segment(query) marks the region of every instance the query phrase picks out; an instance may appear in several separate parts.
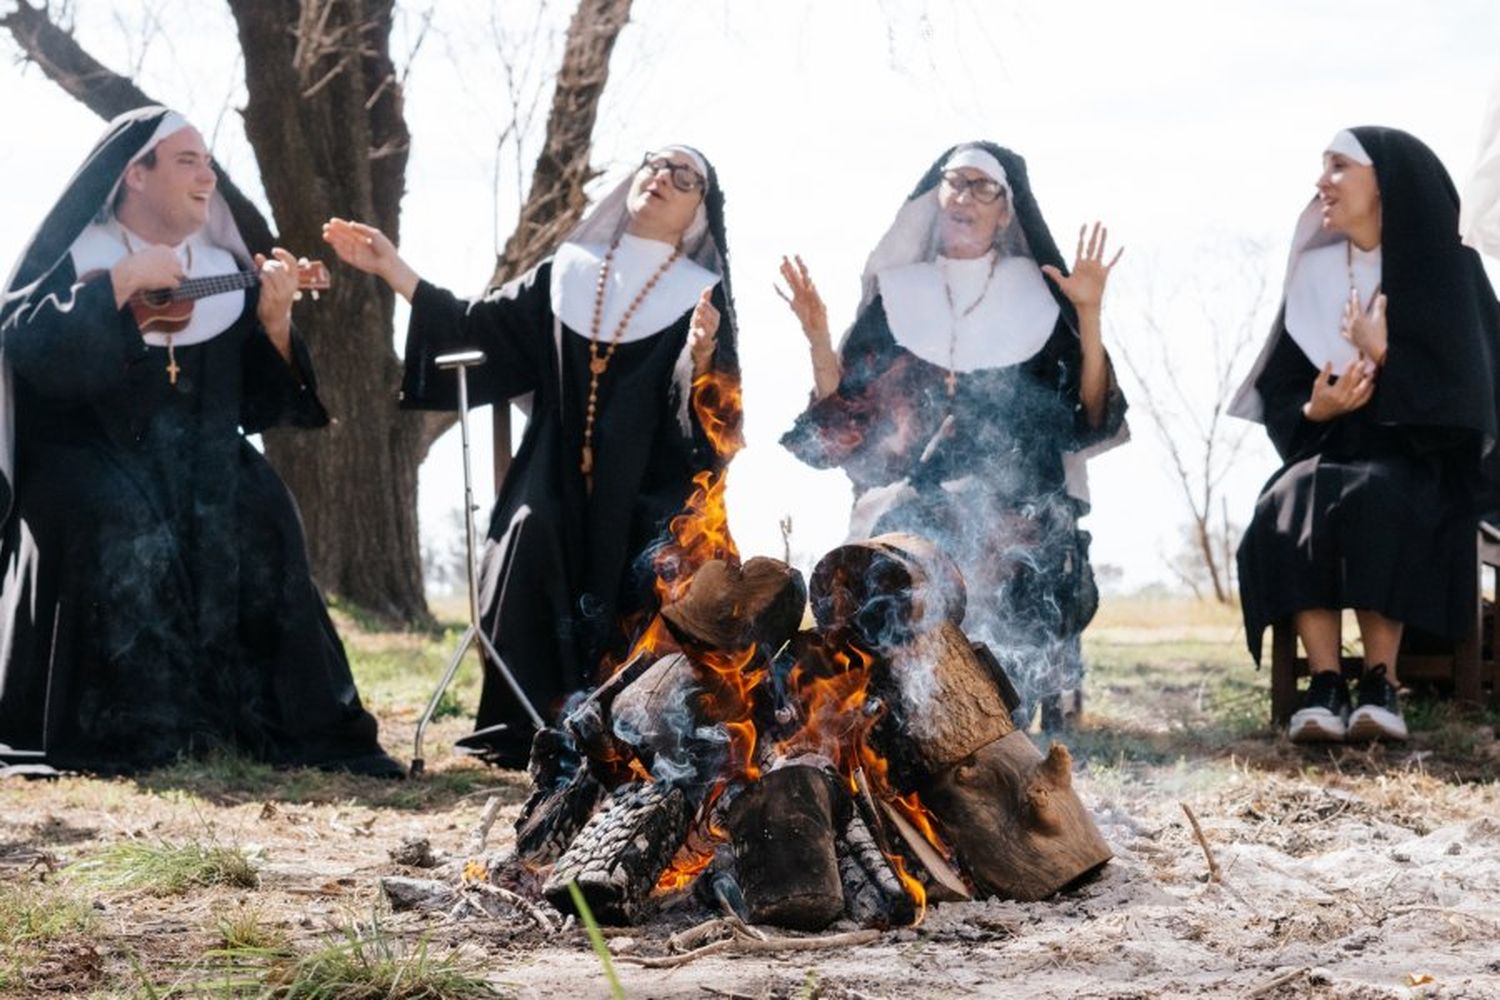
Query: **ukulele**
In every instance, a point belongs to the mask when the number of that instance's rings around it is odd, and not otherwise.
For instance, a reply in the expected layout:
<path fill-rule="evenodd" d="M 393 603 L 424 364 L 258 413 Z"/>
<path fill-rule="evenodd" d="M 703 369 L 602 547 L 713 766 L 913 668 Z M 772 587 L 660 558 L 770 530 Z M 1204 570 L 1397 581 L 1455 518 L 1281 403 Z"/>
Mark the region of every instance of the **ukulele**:
<path fill-rule="evenodd" d="M 132 295 L 127 303 L 142 333 L 172 334 L 183 330 L 190 320 L 197 299 L 259 285 L 261 278 L 258 269 L 232 273 L 184 280 L 176 288 L 139 291 Z M 319 292 L 330 288 L 330 278 L 325 265 L 320 261 L 298 260 L 297 272 L 299 299 L 301 291 L 311 291 L 316 299 Z"/>

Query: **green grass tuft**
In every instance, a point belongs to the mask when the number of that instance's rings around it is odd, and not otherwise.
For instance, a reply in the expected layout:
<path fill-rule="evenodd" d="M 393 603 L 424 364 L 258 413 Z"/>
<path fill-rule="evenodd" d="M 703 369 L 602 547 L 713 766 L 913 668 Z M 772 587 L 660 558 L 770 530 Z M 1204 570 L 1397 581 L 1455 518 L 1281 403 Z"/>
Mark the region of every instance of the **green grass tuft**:
<path fill-rule="evenodd" d="M 42 943 L 72 934 L 90 931 L 94 921 L 94 911 L 87 903 L 59 890 L 29 885 L 0 884 L 0 943 L 7 952 L 24 944 Z"/>
<path fill-rule="evenodd" d="M 183 894 L 191 889 L 223 886 L 255 888 L 259 882 L 257 871 L 250 857 L 241 848 L 206 845 L 195 842 L 185 844 L 126 842 L 107 847 L 98 854 L 69 866 L 63 873 L 72 881 L 104 891 L 140 890 L 160 896 Z"/>
<path fill-rule="evenodd" d="M 471 967 L 453 954 L 435 958 L 430 952 L 425 938 L 411 944 L 385 931 L 374 918 L 368 925 L 354 924 L 344 930 L 343 939 L 297 956 L 225 951 L 222 957 L 265 962 L 262 996 L 269 1000 L 465 1000 L 496 996 L 498 992 Z"/>

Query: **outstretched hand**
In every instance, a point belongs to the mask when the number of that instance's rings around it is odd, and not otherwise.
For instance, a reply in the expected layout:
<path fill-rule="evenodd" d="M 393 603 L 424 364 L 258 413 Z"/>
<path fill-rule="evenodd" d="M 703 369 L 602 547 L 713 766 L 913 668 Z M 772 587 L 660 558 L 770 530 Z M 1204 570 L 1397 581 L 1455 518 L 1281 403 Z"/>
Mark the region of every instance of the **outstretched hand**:
<path fill-rule="evenodd" d="M 394 244 L 377 228 L 361 223 L 334 217 L 323 225 L 323 238 L 333 249 L 341 261 L 357 269 L 380 277 L 399 293 L 410 300 L 419 278 L 400 256 Z"/>
<path fill-rule="evenodd" d="M 1090 233 L 1087 225 L 1081 226 L 1071 274 L 1064 276 L 1058 268 L 1052 265 L 1044 265 L 1040 268 L 1078 310 L 1097 310 L 1100 306 L 1109 275 L 1123 253 L 1123 247 L 1118 250 L 1106 265 L 1103 260 L 1109 230 L 1096 220 Z"/>
<path fill-rule="evenodd" d="M 828 325 L 826 306 L 809 274 L 807 267 L 800 257 L 795 255 L 790 259 L 783 256 L 780 266 L 780 273 L 790 291 L 784 291 L 780 285 L 774 286 L 777 293 L 789 306 L 798 320 L 808 340 L 815 343 L 827 343 L 830 337 Z"/>

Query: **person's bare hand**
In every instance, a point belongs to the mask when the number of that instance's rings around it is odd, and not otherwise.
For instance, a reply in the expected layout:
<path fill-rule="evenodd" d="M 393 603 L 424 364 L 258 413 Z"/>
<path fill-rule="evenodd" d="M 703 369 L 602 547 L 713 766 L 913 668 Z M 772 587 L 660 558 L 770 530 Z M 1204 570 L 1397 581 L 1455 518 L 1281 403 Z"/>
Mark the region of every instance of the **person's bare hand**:
<path fill-rule="evenodd" d="M 780 285 L 775 286 L 776 293 L 791 307 L 809 341 L 815 343 L 828 343 L 830 338 L 826 307 L 800 255 L 789 258 L 783 256 L 780 266 L 780 273 L 789 290 L 783 290 Z"/>
<path fill-rule="evenodd" d="M 716 336 L 721 317 L 719 310 L 711 302 L 712 287 L 702 292 L 690 318 L 689 329 L 689 343 L 695 378 L 707 373 L 711 364 L 716 345 Z"/>
<path fill-rule="evenodd" d="M 122 307 L 134 295 L 139 292 L 176 289 L 185 277 L 181 261 L 172 249 L 163 245 L 154 245 L 127 255 L 116 262 L 109 272 L 117 306 Z"/>
<path fill-rule="evenodd" d="M 274 247 L 270 258 L 260 254 L 255 255 L 254 262 L 260 273 L 260 294 L 257 306 L 257 316 L 271 341 L 284 356 L 290 356 L 291 306 L 297 294 L 298 278 L 298 263 L 292 254 L 283 248 Z"/>
<path fill-rule="evenodd" d="M 1365 356 L 1380 364 L 1384 364 L 1388 346 L 1386 311 L 1387 300 L 1385 294 L 1376 294 L 1368 310 L 1362 310 L 1359 305 L 1358 291 L 1351 289 L 1350 296 L 1345 305 L 1341 334 Z"/>
<path fill-rule="evenodd" d="M 403 297 L 411 299 L 419 279 L 415 271 L 402 259 L 393 243 L 377 228 L 361 223 L 334 217 L 323 225 L 323 237 L 343 262 L 357 269 L 381 278 Z"/>
<path fill-rule="evenodd" d="M 1352 362 L 1338 379 L 1334 381 L 1332 363 L 1326 363 L 1314 382 L 1309 400 L 1302 408 L 1308 421 L 1325 422 L 1355 411 L 1369 403 L 1375 387 L 1375 365 L 1362 357 Z"/>
<path fill-rule="evenodd" d="M 1087 225 L 1080 227 L 1075 260 L 1070 274 L 1065 276 L 1054 265 L 1045 265 L 1040 268 L 1079 311 L 1099 310 L 1110 273 L 1123 254 L 1123 248 L 1119 248 L 1107 264 L 1103 261 L 1109 230 L 1096 220 L 1090 233 Z"/>

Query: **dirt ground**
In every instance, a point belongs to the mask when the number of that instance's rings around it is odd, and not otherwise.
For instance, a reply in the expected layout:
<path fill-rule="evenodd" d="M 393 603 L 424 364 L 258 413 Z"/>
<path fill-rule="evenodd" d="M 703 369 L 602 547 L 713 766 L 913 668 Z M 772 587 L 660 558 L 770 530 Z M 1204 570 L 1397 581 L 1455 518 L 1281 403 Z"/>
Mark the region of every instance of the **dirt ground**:
<path fill-rule="evenodd" d="M 1500 752 L 1493 716 L 1460 718 L 1446 704 L 1419 703 L 1408 712 L 1416 735 L 1406 747 L 1299 750 L 1265 728 L 1267 678 L 1250 669 L 1229 619 L 1174 629 L 1118 614 L 1091 632 L 1088 714 L 1068 741 L 1077 759 L 1076 784 L 1116 854 L 1097 878 L 1053 900 L 1026 904 L 992 901 L 935 906 L 918 927 L 888 931 L 868 945 L 810 952 L 708 956 L 673 969 L 641 968 L 631 958 L 666 955 L 668 935 L 710 917 L 689 901 L 670 903 L 649 924 L 612 935 L 613 966 L 630 998 L 1242 997 L 1500 997 Z M 450 871 L 462 862 L 481 810 L 492 795 L 502 804 L 488 847 L 502 850 L 527 790 L 524 775 L 483 769 L 446 751 L 466 726 L 462 713 L 443 719 L 430 737 L 429 776 L 415 781 L 385 783 L 305 772 L 277 772 L 233 758 L 185 764 L 132 779 L 0 780 L 0 918 L 13 928 L 0 941 L 0 995 L 254 995 L 266 983 L 227 972 L 223 952 L 234 927 L 251 927 L 302 953 L 359 929 L 407 956 L 424 948 L 489 981 L 500 996 L 545 998 L 611 996 L 601 965 L 576 925 L 548 935 L 528 918 L 448 921 L 440 914 L 390 913 L 377 888 L 381 875 L 432 876 L 389 857 L 404 838 L 424 836 Z M 211 887 L 172 895 L 86 883 L 70 867 L 123 842 L 226 845 L 247 854 L 260 873 L 256 888 Z M 361 633 L 345 621 L 365 696 L 381 716 L 386 746 L 406 757 L 421 696 L 438 672 L 446 639 Z M 1182 806 L 1194 811 L 1221 875 L 1215 881 Z M 455 710 L 473 705 L 471 682 L 460 688 Z"/>

